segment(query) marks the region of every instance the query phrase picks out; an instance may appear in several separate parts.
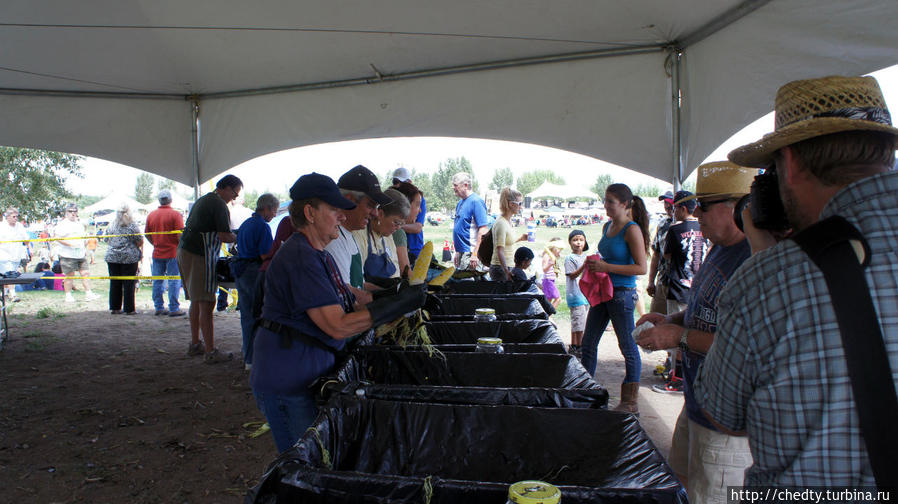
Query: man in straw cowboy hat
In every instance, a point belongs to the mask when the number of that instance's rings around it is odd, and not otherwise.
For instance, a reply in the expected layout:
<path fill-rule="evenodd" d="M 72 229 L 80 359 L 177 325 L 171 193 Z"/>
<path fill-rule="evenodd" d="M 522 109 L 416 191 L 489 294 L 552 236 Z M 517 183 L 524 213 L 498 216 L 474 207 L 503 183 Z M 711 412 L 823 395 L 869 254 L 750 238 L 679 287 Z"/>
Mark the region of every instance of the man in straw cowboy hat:
<path fill-rule="evenodd" d="M 742 486 L 745 470 L 752 462 L 746 439 L 721 432 L 704 416 L 694 394 L 692 385 L 699 368 L 715 337 L 718 317 L 718 295 L 739 266 L 750 256 L 751 250 L 744 234 L 734 223 L 734 208 L 738 199 L 749 192 L 751 184 L 759 170 L 724 161 L 703 164 L 698 168 L 696 194 L 680 191 L 674 205 L 680 206 L 695 202 L 694 216 L 698 219 L 702 236 L 714 244 L 692 281 L 686 300 L 686 309 L 666 316 L 656 312 L 645 315 L 636 323 L 652 322 L 656 327 L 642 331 L 636 343 L 649 351 L 679 347 L 683 362 L 684 406 L 678 418 L 672 440 L 669 463 L 687 488 L 691 502 L 727 502 L 727 486 Z M 668 232 L 676 230 L 674 225 Z"/>
<path fill-rule="evenodd" d="M 750 257 L 719 298 L 718 334 L 695 383 L 695 394 L 706 413 L 727 430 L 747 433 L 754 463 L 746 473 L 746 485 L 857 487 L 875 484 L 857 413 L 835 311 L 822 273 L 793 240 L 785 240 Z M 862 232 L 871 250 L 864 273 L 878 312 L 878 321 L 893 374 L 898 368 L 898 321 L 893 310 L 898 302 L 896 253 L 898 210 L 898 174 L 893 170 L 898 129 L 893 127 L 878 83 L 871 77 L 830 77 L 790 82 L 777 91 L 775 131 L 756 142 L 731 151 L 729 159 L 746 166 L 774 166 L 788 222 L 797 232 L 820 220 L 839 214 Z"/>

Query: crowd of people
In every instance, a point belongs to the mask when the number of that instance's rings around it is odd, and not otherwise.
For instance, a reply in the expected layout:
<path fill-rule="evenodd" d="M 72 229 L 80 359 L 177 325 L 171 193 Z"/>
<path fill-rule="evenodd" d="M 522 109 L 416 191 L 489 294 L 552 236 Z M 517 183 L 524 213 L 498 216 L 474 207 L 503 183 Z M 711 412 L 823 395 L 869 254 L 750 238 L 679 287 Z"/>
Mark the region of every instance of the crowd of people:
<path fill-rule="evenodd" d="M 491 225 L 483 199 L 474 192 L 470 173 L 456 173 L 451 180 L 457 198 L 452 235 L 455 268 L 476 271 L 495 281 L 527 280 L 531 265 L 541 269 L 541 290 L 555 307 L 562 301 L 558 285 L 563 277 L 571 321 L 571 349 L 591 375 L 596 373 L 598 343 L 611 322 L 626 369 L 616 410 L 638 415 L 642 349 L 669 352 L 671 373 L 665 391 L 682 391 L 685 400 L 674 429 L 669 462 L 695 502 L 725 502 L 727 486 L 875 486 L 869 427 L 859 420 L 852 377 L 860 371 L 848 363 L 837 313 L 824 274 L 793 239 L 838 215 L 856 228 L 860 263 L 874 303 L 887 363 L 898 370 L 898 321 L 895 316 L 898 174 L 893 170 L 898 129 L 893 128 L 879 86 L 873 78 L 830 77 L 788 83 L 776 95 L 776 130 L 759 141 L 732 151 L 728 160 L 699 165 L 695 190 L 661 195 L 666 214 L 652 234 L 645 202 L 622 183 L 609 184 L 603 197 L 607 221 L 597 237 L 573 228 L 566 240 L 552 239 L 537 257 L 511 223 L 521 214 L 522 194 L 508 186 L 500 192 L 501 215 Z M 251 215 L 236 230 L 229 220 L 228 203 L 238 197 L 244 184 L 232 174 L 221 178 L 213 191 L 197 200 L 185 222 L 170 206 L 170 192 L 159 193 L 159 208 L 148 216 L 144 232 L 159 233 L 183 230 L 182 234 L 151 234 L 153 275 L 178 275 L 190 302 L 188 354 L 214 364 L 235 358 L 215 347 L 213 311 L 216 299 L 216 268 L 222 243 L 236 243 L 236 259 L 230 265 L 239 292 L 243 359 L 257 404 L 266 417 L 279 452 L 287 451 L 311 424 L 317 409 L 309 386 L 332 369 L 346 342 L 364 331 L 424 305 L 424 288 L 402 283 L 422 248 L 426 201 L 405 167 L 394 171 L 391 188 L 382 189 L 374 172 L 359 164 L 335 180 L 317 173 L 302 175 L 290 189 L 289 213 L 272 238 L 269 225 L 280 204 L 271 193 L 260 196 Z M 135 276 L 142 253 L 142 236 L 127 208 L 121 208 L 108 230 L 106 259 L 111 277 Z M 60 270 L 67 276 L 90 274 L 84 227 L 71 205 L 56 229 Z M 15 207 L 6 209 L 0 235 L 0 270 L 15 270 L 26 255 L 22 245 L 9 242 L 24 237 Z M 164 303 L 165 280 L 156 280 L 152 289 L 156 315 L 181 316 L 178 280 L 168 280 L 168 307 Z M 110 281 L 110 313 L 135 314 L 133 280 Z M 768 193 L 763 199 L 754 188 L 763 175 L 771 179 L 788 227 L 769 225 L 764 214 L 776 211 Z M 638 318 L 640 277 L 646 275 L 650 311 Z M 895 400 L 895 383 L 883 383 L 885 400 Z M 72 301 L 73 280 L 65 280 L 66 301 Z M 86 300 L 95 297 L 86 278 L 82 284 Z"/>

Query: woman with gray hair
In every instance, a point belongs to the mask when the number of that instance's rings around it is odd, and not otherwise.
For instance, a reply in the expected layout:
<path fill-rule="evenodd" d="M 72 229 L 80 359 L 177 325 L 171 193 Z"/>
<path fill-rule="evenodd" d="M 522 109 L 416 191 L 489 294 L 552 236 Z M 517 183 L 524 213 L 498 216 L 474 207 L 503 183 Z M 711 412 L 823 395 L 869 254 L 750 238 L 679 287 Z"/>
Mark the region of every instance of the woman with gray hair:
<path fill-rule="evenodd" d="M 127 204 L 123 204 L 117 211 L 115 220 L 107 229 L 107 235 L 112 235 L 107 240 L 108 247 L 105 257 L 110 277 L 131 277 L 137 274 L 138 266 L 142 253 L 143 236 L 139 227 L 133 221 L 131 211 Z M 109 308 L 112 315 L 124 313 L 130 315 L 137 314 L 135 307 L 135 294 L 136 280 L 110 279 L 109 302 Z"/>
<path fill-rule="evenodd" d="M 378 279 L 399 277 L 401 273 L 396 244 L 393 235 L 405 222 L 410 210 L 409 200 L 400 192 L 394 188 L 388 188 L 384 192 L 392 201 L 388 204 L 380 206 L 377 211 L 377 218 L 369 222 L 367 228 L 352 232 L 361 252 L 364 276 L 367 283 L 376 283 Z"/>

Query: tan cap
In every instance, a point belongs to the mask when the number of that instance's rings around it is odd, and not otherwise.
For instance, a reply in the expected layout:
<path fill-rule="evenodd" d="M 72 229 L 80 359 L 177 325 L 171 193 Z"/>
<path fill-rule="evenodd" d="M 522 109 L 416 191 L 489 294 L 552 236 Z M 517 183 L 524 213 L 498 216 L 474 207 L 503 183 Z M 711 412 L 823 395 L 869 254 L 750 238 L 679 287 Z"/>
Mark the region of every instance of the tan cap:
<path fill-rule="evenodd" d="M 757 168 L 744 167 L 728 161 L 720 161 L 702 164 L 698 168 L 696 187 L 696 193 L 675 202 L 677 204 L 697 198 L 737 198 L 749 193 L 751 184 L 759 172 Z"/>
<path fill-rule="evenodd" d="M 839 132 L 860 130 L 885 132 L 896 136 L 896 147 L 898 147 L 898 129 L 894 128 L 879 84 L 874 77 L 853 77 L 832 76 L 821 78 L 789 82 L 778 90 L 775 101 L 775 130 L 758 141 L 735 149 L 728 154 L 729 160 L 744 166 L 768 167 L 773 161 L 773 154 L 780 148 L 815 137 Z"/>

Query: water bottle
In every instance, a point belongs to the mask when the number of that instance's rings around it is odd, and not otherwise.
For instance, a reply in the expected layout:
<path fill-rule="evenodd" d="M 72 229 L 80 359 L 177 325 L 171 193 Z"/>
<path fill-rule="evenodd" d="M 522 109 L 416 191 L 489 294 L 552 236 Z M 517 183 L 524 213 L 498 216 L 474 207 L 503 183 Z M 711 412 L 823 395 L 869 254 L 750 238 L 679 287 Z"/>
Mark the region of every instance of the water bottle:
<path fill-rule="evenodd" d="M 492 322 L 497 320 L 495 313 L 495 309 L 491 308 L 475 308 L 474 322 Z"/>

